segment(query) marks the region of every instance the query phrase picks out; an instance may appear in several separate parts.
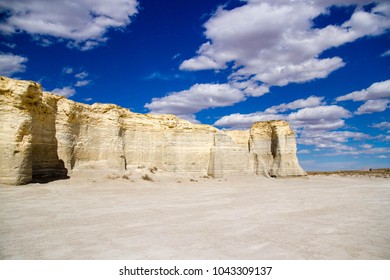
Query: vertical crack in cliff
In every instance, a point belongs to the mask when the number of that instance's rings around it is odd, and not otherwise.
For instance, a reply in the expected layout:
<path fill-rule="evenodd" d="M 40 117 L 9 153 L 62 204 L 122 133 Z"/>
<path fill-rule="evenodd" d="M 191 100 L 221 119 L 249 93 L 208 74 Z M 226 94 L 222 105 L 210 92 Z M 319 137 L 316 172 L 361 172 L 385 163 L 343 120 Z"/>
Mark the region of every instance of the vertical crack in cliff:
<path fill-rule="evenodd" d="M 126 149 L 126 143 L 124 139 L 125 137 L 126 132 L 126 128 L 124 126 L 123 121 L 121 117 L 119 117 L 118 122 L 119 122 L 119 126 L 118 135 L 120 143 L 120 154 L 121 152 L 120 158 L 122 162 L 122 166 L 124 167 L 124 170 L 127 170 L 127 166 Z"/>
<path fill-rule="evenodd" d="M 278 155 L 280 153 L 279 148 L 279 139 L 276 129 L 272 124 L 271 126 L 271 146 L 270 148 L 272 156 L 272 161 L 270 165 L 270 170 L 268 171 L 271 177 L 276 177 L 274 166 L 278 166 L 278 160 L 279 162 Z M 278 168 L 279 167 L 275 168 L 278 169 Z"/>
<path fill-rule="evenodd" d="M 34 102 L 34 106 L 30 110 L 32 117 L 32 151 L 31 155 L 32 159 L 32 176 L 31 180 L 34 182 L 48 182 L 54 180 L 67 178 L 67 169 L 65 168 L 63 160 L 60 160 L 58 156 L 58 142 L 56 136 L 56 126 L 57 104 L 57 100 L 51 96 L 41 96 L 40 102 Z"/>

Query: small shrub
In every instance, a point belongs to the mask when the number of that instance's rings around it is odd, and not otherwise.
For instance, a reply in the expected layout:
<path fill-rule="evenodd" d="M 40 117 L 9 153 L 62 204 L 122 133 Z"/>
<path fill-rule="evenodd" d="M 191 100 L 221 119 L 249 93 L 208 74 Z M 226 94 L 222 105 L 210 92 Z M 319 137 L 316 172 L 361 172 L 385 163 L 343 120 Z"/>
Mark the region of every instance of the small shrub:
<path fill-rule="evenodd" d="M 141 178 L 144 180 L 153 182 L 154 180 L 147 174 L 143 175 Z"/>
<path fill-rule="evenodd" d="M 158 170 L 157 167 L 152 167 L 154 168 L 149 168 L 149 171 L 152 173 L 156 172 Z"/>

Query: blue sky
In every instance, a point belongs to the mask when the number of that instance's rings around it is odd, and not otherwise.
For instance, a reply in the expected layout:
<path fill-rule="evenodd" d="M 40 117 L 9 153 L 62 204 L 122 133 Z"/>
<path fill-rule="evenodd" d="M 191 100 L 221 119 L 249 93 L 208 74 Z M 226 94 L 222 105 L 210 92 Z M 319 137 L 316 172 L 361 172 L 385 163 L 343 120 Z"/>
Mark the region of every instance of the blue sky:
<path fill-rule="evenodd" d="M 139 113 L 172 113 L 191 121 L 215 125 L 220 128 L 247 129 L 255 121 L 282 119 L 289 121 L 297 136 L 300 163 L 307 170 L 360 169 L 390 167 L 390 122 L 389 118 L 390 92 L 390 1 L 340 0 L 297 1 L 283 0 L 210 0 L 206 1 L 192 0 L 84 0 L 72 1 L 50 0 L 0 0 L 0 74 L 10 77 L 38 81 L 44 89 L 83 103 L 114 103 Z"/>

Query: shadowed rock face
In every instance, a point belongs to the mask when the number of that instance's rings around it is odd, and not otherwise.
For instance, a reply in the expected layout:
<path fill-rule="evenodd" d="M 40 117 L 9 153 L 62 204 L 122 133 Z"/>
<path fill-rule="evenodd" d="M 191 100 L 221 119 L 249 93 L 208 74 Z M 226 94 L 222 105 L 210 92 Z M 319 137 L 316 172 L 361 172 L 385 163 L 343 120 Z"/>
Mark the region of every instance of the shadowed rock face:
<path fill-rule="evenodd" d="M 56 136 L 56 128 L 55 124 L 57 105 L 56 107 L 57 97 L 53 95 L 43 94 L 40 85 L 34 82 L 18 81 L 0 77 L 0 148 L 1 152 L 0 167 L 0 182 L 2 183 L 18 185 L 28 183 L 32 181 L 46 181 L 59 178 L 66 178 L 67 171 L 62 160 L 60 160 L 57 153 L 58 147 Z"/>
<path fill-rule="evenodd" d="M 173 173 L 218 177 L 226 175 L 252 174 L 277 177 L 298 176 L 306 175 L 297 161 L 295 136 L 288 123 L 283 121 L 258 122 L 248 131 L 221 131 L 212 126 L 195 124 L 180 119 L 173 115 L 148 115 L 133 113 L 128 110 L 112 104 L 98 104 L 88 105 L 75 102 L 59 96 L 43 92 L 40 85 L 34 82 L 15 80 L 0 76 L 0 183 L 19 185 L 35 181 L 41 181 L 65 177 L 74 170 L 87 172 L 91 170 L 117 171 L 141 165 Z"/>

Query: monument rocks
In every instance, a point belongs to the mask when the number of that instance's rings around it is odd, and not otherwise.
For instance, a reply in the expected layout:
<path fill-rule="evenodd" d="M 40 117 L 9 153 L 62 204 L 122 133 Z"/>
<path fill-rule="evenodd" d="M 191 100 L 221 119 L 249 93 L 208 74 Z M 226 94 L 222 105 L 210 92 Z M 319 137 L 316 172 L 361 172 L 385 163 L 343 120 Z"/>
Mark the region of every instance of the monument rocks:
<path fill-rule="evenodd" d="M 223 131 L 209 125 L 195 124 L 168 114 L 139 114 L 112 104 L 97 104 L 89 105 L 75 102 L 54 94 L 43 92 L 41 86 L 35 82 L 0 77 L 0 183 L 16 185 L 67 177 L 77 170 L 82 172 L 116 170 L 124 170 L 130 167 L 142 166 L 179 174 L 219 177 L 226 175 L 247 175 L 251 174 L 274 177 L 304 176 L 306 174 L 299 164 L 296 155 L 296 143 L 294 133 L 286 121 L 271 121 L 254 123 L 250 129 L 245 131 L 231 130 Z"/>

